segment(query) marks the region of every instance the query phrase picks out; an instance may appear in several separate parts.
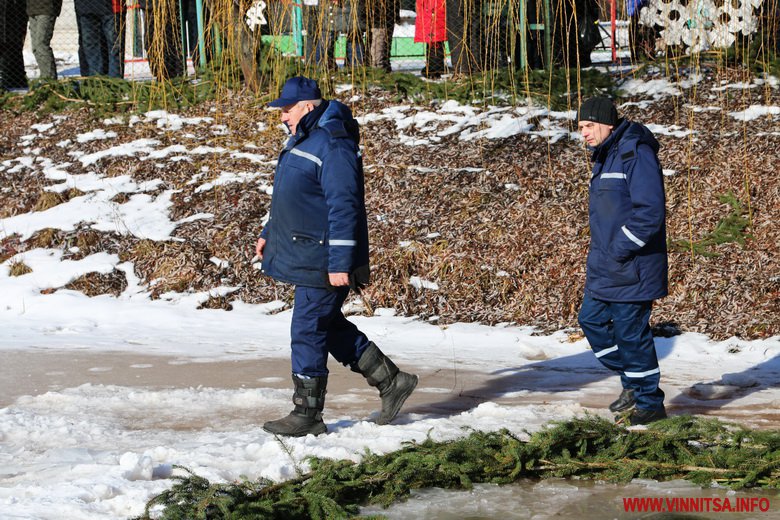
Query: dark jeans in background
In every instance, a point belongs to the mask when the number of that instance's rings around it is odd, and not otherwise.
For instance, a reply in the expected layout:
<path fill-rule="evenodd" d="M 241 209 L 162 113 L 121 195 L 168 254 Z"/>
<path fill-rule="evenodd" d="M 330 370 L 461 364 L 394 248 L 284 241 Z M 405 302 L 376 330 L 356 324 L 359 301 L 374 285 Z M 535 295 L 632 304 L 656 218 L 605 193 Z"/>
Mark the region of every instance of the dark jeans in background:
<path fill-rule="evenodd" d="M 114 13 L 114 28 L 116 36 L 116 44 L 118 48 L 119 60 L 119 77 L 124 78 L 125 72 L 125 50 L 126 28 L 126 12 Z"/>
<path fill-rule="evenodd" d="M 115 27 L 115 19 L 113 14 L 107 15 L 79 15 L 77 20 L 81 34 L 81 41 L 83 45 L 84 55 L 88 69 L 86 76 L 106 75 L 113 77 L 122 77 L 122 57 L 120 51 L 120 45 L 123 49 L 123 42 L 118 39 Z M 108 54 L 107 69 L 104 62 L 103 51 L 104 44 Z"/>
<path fill-rule="evenodd" d="M 655 28 L 640 24 L 639 19 L 639 10 L 629 19 L 629 44 L 631 59 L 635 61 L 642 59 L 653 59 L 655 56 L 655 38 L 656 32 Z"/>
<path fill-rule="evenodd" d="M 453 70 L 457 74 L 472 74 L 481 71 L 484 65 L 481 19 L 481 15 L 483 4 L 483 0 L 446 0 L 446 20 L 447 34 Z"/>
<path fill-rule="evenodd" d="M 149 9 L 143 11 L 146 33 L 145 46 L 149 63 L 152 73 L 158 81 L 181 76 L 185 74 L 184 63 L 184 56 L 181 39 L 178 2 L 175 2 L 175 9 L 165 13 L 158 9 L 153 10 Z M 165 16 L 164 20 L 155 20 L 154 13 Z"/>
<path fill-rule="evenodd" d="M 197 5 L 196 0 L 182 0 L 183 17 L 185 24 L 188 43 L 188 54 L 192 59 L 194 67 L 198 68 L 200 59 L 199 54 L 197 16 Z M 213 43 L 209 31 L 209 21 L 210 15 L 208 9 L 203 5 L 202 22 L 204 33 L 204 45 L 206 61 L 209 62 L 213 59 Z"/>
<path fill-rule="evenodd" d="M 421 74 L 425 77 L 433 79 L 439 78 L 443 74 L 445 73 L 445 53 L 444 42 L 434 42 L 426 44 L 426 60 L 425 67 L 421 70 Z"/>
<path fill-rule="evenodd" d="M 28 88 L 28 82 L 24 66 L 23 51 L 24 40 L 26 36 L 28 17 L 26 13 L 26 0 L 1 0 L 0 8 L 0 88 L 5 89 Z"/>

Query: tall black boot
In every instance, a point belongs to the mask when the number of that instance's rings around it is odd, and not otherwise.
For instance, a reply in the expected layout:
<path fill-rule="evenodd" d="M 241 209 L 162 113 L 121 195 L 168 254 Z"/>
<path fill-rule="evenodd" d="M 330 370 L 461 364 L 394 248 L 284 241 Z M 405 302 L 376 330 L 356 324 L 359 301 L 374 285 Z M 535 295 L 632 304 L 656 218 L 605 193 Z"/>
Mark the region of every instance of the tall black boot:
<path fill-rule="evenodd" d="M 287 417 L 277 420 L 265 422 L 263 429 L 270 433 L 284 436 L 301 437 L 309 434 L 318 435 L 327 432 L 327 428 L 322 419 L 322 413 L 324 406 L 327 382 L 327 376 L 314 377 L 306 379 L 293 375 L 292 377 L 295 388 L 293 396 L 294 409 Z"/>
<path fill-rule="evenodd" d="M 361 356 L 359 360 L 351 365 L 352 370 L 362 374 L 370 385 L 379 388 L 382 404 L 382 409 L 376 422 L 381 425 L 388 424 L 395 418 L 404 402 L 412 393 L 418 382 L 418 376 L 400 371 L 396 365 L 387 357 L 381 351 L 372 341 Z"/>

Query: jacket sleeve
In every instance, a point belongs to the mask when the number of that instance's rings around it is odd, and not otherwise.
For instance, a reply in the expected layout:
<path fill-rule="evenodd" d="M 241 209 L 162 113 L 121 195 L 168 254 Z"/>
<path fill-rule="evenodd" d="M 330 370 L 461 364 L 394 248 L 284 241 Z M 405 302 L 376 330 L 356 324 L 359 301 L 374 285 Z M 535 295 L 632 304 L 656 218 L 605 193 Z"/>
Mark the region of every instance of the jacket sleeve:
<path fill-rule="evenodd" d="M 627 173 L 627 179 L 632 206 L 631 212 L 621 226 L 610 247 L 611 256 L 618 261 L 624 261 L 634 256 L 662 230 L 665 219 L 665 197 L 662 172 L 656 156 L 652 149 L 646 144 L 640 144 L 636 150 L 636 158 L 633 165 Z"/>
<path fill-rule="evenodd" d="M 358 157 L 354 151 L 344 146 L 336 146 L 324 157 L 321 173 L 321 185 L 328 209 L 328 273 L 350 273 L 353 269 L 358 243 L 358 231 L 361 214 L 364 210 L 363 200 L 364 192 L 363 181 L 358 164 Z"/>

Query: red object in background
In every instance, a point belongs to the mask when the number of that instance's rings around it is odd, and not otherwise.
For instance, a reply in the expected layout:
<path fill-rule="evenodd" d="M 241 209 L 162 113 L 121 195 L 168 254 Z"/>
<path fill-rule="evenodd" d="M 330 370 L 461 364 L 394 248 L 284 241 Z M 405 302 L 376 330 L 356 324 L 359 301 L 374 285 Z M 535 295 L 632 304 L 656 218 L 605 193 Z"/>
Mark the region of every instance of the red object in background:
<path fill-rule="evenodd" d="M 612 59 L 613 63 L 617 61 L 616 33 L 616 0 L 611 0 L 610 4 L 611 4 L 610 10 L 611 12 L 611 41 Z"/>
<path fill-rule="evenodd" d="M 125 0 L 112 0 L 112 5 L 113 13 L 117 14 L 118 13 L 124 12 L 126 9 L 126 5 Z"/>
<path fill-rule="evenodd" d="M 417 0 L 416 4 L 417 16 L 415 24 L 415 32 L 414 41 L 418 43 L 430 43 L 447 41 L 446 20 L 446 5 L 445 0 Z"/>

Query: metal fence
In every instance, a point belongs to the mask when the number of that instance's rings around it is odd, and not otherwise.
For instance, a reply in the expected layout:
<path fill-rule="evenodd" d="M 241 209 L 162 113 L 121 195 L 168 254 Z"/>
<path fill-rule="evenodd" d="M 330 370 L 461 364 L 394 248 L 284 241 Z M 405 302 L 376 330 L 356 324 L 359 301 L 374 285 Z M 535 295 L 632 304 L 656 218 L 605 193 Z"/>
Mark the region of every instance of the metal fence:
<path fill-rule="evenodd" d="M 608 62 L 657 53 L 666 18 L 671 27 L 676 17 L 667 0 L 481 0 L 0 0 L 0 86 L 7 90 L 28 88 L 29 80 L 98 75 L 139 80 L 180 76 L 190 73 L 224 51 L 250 53 L 261 42 L 273 49 L 272 56 L 298 59 L 304 69 L 328 69 L 363 66 L 411 72 L 433 78 L 446 74 L 471 74 L 503 68 L 585 67 L 596 61 Z M 675 0 L 700 14 L 676 13 L 688 30 L 701 18 L 702 6 L 712 6 L 714 21 L 728 21 L 728 6 L 739 0 Z M 773 36 L 777 48 L 777 0 L 764 0 L 760 7 L 760 27 Z M 641 26 L 637 2 L 661 6 L 643 10 L 657 15 Z"/>

